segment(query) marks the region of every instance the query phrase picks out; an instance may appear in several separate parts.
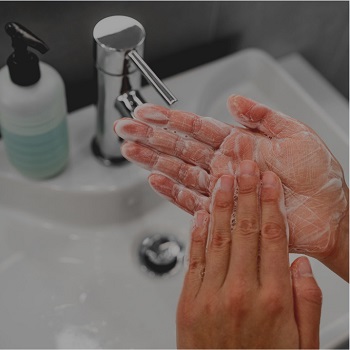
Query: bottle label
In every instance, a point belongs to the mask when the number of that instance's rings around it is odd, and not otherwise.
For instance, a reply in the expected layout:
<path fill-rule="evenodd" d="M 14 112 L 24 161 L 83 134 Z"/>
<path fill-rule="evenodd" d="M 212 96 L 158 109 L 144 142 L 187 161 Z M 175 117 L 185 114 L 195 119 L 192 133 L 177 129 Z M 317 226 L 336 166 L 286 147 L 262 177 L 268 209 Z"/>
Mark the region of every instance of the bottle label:
<path fill-rule="evenodd" d="M 18 135 L 33 136 L 46 133 L 55 128 L 65 119 L 67 114 L 66 105 L 61 103 L 63 102 L 59 98 L 50 110 L 42 114 L 36 114 L 34 115 L 29 112 L 25 115 L 21 114 L 22 115 L 17 115 L 13 112 L 9 112 L 5 109 L 0 112 L 1 128 L 5 129 L 9 132 Z"/>
<path fill-rule="evenodd" d="M 34 135 L 21 135 L 17 133 L 13 133 L 2 126 L 2 132 L 7 155 L 10 162 L 24 175 L 32 178 L 36 178 L 40 179 L 52 177 L 62 170 L 67 163 L 69 150 L 68 141 L 68 131 L 66 118 L 63 118 L 58 125 L 46 132 Z"/>

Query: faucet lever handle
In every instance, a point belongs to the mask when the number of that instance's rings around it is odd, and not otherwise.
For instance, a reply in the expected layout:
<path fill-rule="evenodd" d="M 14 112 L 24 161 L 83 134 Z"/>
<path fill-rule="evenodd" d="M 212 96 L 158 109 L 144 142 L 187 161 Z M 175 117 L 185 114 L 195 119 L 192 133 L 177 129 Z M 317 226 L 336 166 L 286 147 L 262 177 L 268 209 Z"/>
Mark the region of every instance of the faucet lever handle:
<path fill-rule="evenodd" d="M 128 56 L 139 70 L 140 70 L 149 83 L 154 87 L 166 102 L 170 105 L 179 100 L 175 97 L 172 93 L 151 69 L 137 52 L 136 50 L 131 50 L 128 54 Z"/>

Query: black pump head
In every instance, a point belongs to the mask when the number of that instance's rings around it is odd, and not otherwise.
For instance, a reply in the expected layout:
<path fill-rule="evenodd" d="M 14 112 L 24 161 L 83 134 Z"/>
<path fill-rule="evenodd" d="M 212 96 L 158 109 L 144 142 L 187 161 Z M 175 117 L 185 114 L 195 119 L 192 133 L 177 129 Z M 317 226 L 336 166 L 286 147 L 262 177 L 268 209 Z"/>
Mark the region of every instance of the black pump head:
<path fill-rule="evenodd" d="M 28 46 L 38 51 L 43 54 L 49 50 L 48 46 L 39 38 L 19 23 L 15 22 L 10 22 L 5 25 L 5 32 L 11 37 L 14 50 L 13 54 L 8 58 L 7 63 L 9 68 L 11 80 L 17 85 L 26 86 L 32 85 L 39 81 L 40 77 L 39 61 L 37 56 L 28 50 Z"/>
<path fill-rule="evenodd" d="M 15 50 L 20 47 L 24 46 L 26 47 L 30 46 L 38 51 L 43 54 L 49 50 L 48 46 L 39 38 L 19 23 L 14 22 L 10 22 L 5 25 L 5 30 L 8 35 L 12 38 L 12 45 Z"/>

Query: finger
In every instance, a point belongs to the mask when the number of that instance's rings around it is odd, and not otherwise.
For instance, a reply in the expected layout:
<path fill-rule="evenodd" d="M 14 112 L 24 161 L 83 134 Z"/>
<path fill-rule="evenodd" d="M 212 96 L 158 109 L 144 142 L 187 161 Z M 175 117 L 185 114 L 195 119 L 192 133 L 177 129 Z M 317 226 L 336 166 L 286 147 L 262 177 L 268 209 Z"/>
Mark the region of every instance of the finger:
<path fill-rule="evenodd" d="M 182 296 L 191 299 L 189 300 L 194 300 L 199 291 L 202 283 L 205 270 L 206 258 L 206 246 L 208 233 L 209 215 L 206 211 L 199 211 L 195 213 L 193 221 L 193 226 L 191 232 L 191 241 L 189 257 L 189 262 L 188 269 L 186 274 L 182 291 Z"/>
<path fill-rule="evenodd" d="M 149 104 L 143 104 L 135 109 L 135 118 L 147 124 L 166 128 L 170 131 L 177 131 L 185 134 L 215 148 L 219 147 L 226 136 L 230 134 L 232 127 L 220 121 L 210 118 L 201 117 L 192 113 L 183 111 L 173 110 L 160 106 Z"/>
<path fill-rule="evenodd" d="M 286 286 L 290 286 L 289 259 L 288 255 L 287 222 L 282 185 L 278 176 L 269 170 L 262 175 L 261 200 L 261 237 L 260 260 L 260 279 L 262 286 L 266 286 L 266 288 Z"/>
<path fill-rule="evenodd" d="M 123 139 L 131 141 L 136 141 L 164 153 L 178 157 L 192 164 L 198 165 L 207 170 L 214 154 L 214 150 L 209 146 L 195 140 L 189 139 L 159 128 L 154 128 L 138 121 L 128 118 L 119 119 L 115 124 L 115 132 Z"/>
<path fill-rule="evenodd" d="M 258 285 L 258 259 L 259 237 L 260 226 L 259 213 L 259 204 L 258 197 L 260 182 L 260 174 L 259 169 L 256 163 L 249 160 L 245 160 L 239 164 L 237 177 L 238 187 L 238 193 L 237 206 L 234 229 L 233 230 L 231 256 L 230 268 L 227 280 L 229 284 L 235 283 L 239 281 L 248 281 L 252 285 Z"/>
<path fill-rule="evenodd" d="M 252 133 L 246 131 L 241 128 L 234 128 L 229 136 L 223 142 L 218 150 L 216 150 L 210 166 L 210 174 L 215 178 L 217 178 L 224 174 L 235 174 L 239 163 L 243 160 L 255 160 L 254 150 L 258 145 L 258 139 L 257 135 L 252 135 Z M 210 183 L 209 189 L 211 192 L 213 185 L 213 179 Z"/>
<path fill-rule="evenodd" d="M 212 195 L 211 211 L 209 233 L 209 237 L 205 275 L 203 283 L 203 288 L 210 289 L 217 291 L 223 284 L 226 277 L 229 264 L 231 247 L 231 225 L 233 209 L 234 185 L 234 176 L 230 175 L 223 175 L 217 182 Z"/>
<path fill-rule="evenodd" d="M 309 260 L 305 257 L 301 257 L 294 261 L 291 267 L 292 275 L 294 299 L 294 304 L 296 319 L 300 337 L 300 347 L 303 349 L 308 349 L 319 348 L 319 332 L 322 301 L 322 292 L 313 276 L 311 266 Z"/>
<path fill-rule="evenodd" d="M 254 134 L 250 131 L 246 129 L 236 127 L 232 129 L 229 137 L 226 138 L 222 143 L 220 147 L 221 153 L 229 157 L 236 162 L 248 159 L 254 160 L 254 149 L 256 148 L 258 139 L 261 135 Z"/>
<path fill-rule="evenodd" d="M 202 195 L 192 190 L 188 189 L 171 179 L 163 175 L 159 174 L 151 174 L 148 179 L 151 186 L 156 192 L 185 211 L 193 215 L 196 211 L 203 210 L 209 212 L 209 205 L 210 201 L 208 197 Z"/>
<path fill-rule="evenodd" d="M 228 109 L 238 122 L 251 129 L 256 129 L 267 136 L 279 138 L 290 137 L 297 133 L 310 130 L 305 125 L 298 121 L 279 112 L 273 110 L 257 102 L 243 96 L 233 95 L 227 100 Z"/>
<path fill-rule="evenodd" d="M 130 141 L 125 141 L 122 146 L 122 153 L 125 158 L 150 171 L 158 171 L 171 178 L 188 188 L 197 190 L 202 193 L 209 193 L 208 191 L 210 187 L 210 180 L 211 176 L 202 168 L 188 164 L 178 158 L 161 153 L 143 145 Z"/>

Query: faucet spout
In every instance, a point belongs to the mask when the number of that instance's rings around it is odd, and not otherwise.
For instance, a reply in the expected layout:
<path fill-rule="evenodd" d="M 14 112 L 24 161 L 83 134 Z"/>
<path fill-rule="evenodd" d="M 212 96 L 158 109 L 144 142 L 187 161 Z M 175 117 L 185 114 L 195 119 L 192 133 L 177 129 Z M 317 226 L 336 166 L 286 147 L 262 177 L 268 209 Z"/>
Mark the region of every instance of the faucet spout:
<path fill-rule="evenodd" d="M 145 62 L 139 54 L 134 50 L 129 52 L 128 56 L 133 62 L 141 72 L 148 81 L 157 91 L 169 105 L 171 105 L 179 100 L 175 97 L 172 93 L 165 85 L 157 76 Z"/>
<path fill-rule="evenodd" d="M 145 102 L 139 91 L 141 84 L 141 73 L 163 98 L 170 105 L 177 101 L 177 99 L 145 62 L 142 58 L 145 31 L 142 25 L 132 18 L 123 16 L 110 16 L 97 23 L 94 29 L 95 49 L 98 86 L 97 116 L 96 135 L 92 142 L 92 153 L 107 166 L 120 164 L 125 161 L 120 150 L 122 140 L 116 137 L 113 130 L 113 124 L 116 119 L 123 117 L 134 117 L 134 109 Z"/>

